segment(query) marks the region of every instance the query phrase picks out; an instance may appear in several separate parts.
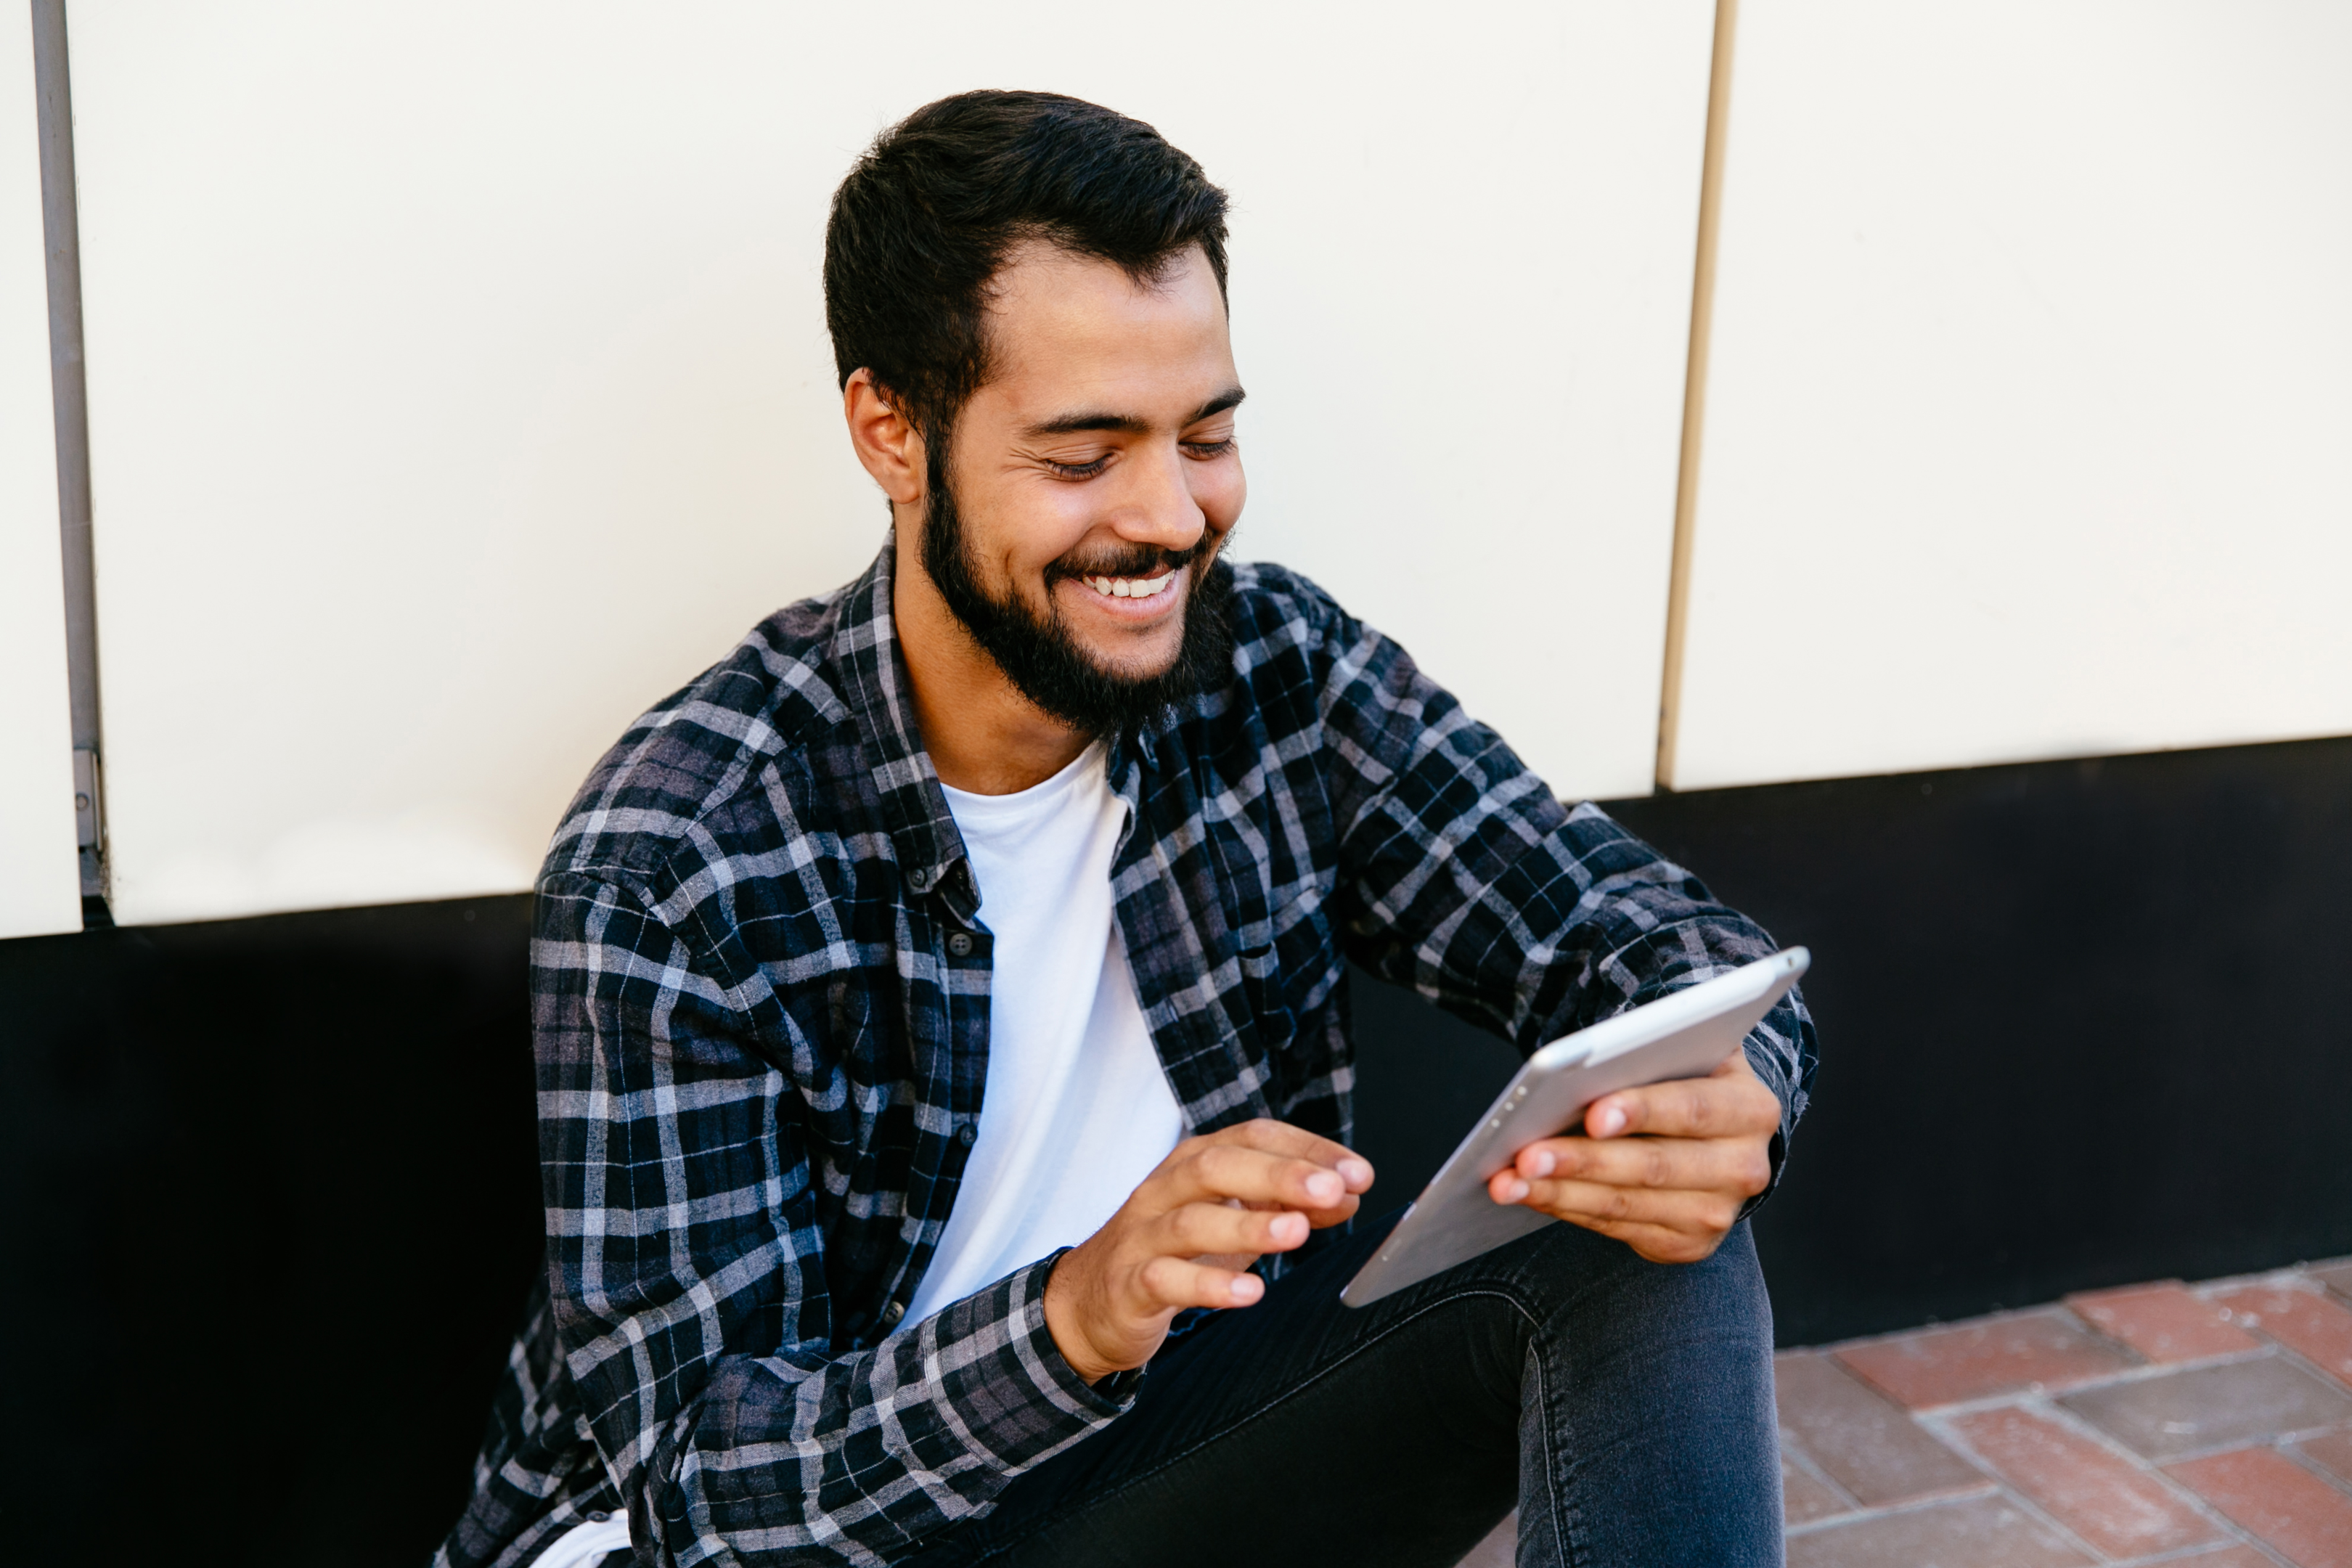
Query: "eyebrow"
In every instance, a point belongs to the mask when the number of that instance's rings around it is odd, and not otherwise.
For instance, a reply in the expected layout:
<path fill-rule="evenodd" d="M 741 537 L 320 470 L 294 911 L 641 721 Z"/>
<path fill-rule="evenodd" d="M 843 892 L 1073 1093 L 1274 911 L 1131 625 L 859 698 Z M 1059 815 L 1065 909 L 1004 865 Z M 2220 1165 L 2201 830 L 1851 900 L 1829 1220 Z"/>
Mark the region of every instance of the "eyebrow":
<path fill-rule="evenodd" d="M 1103 411 L 1076 411 L 1026 426 L 1023 434 L 1031 438 L 1092 431 L 1106 431 L 1131 435 L 1145 435 L 1151 431 L 1151 423 L 1139 416 Z M 1247 395 L 1240 386 L 1230 387 L 1210 399 L 1183 422 L 1186 427 L 1239 405 Z"/>

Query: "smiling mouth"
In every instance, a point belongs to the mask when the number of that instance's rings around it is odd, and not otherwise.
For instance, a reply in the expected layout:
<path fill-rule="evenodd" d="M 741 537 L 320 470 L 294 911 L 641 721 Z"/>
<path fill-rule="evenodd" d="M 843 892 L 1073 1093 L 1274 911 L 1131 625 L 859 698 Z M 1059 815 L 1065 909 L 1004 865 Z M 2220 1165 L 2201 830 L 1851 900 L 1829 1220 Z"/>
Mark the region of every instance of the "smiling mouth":
<path fill-rule="evenodd" d="M 1165 594 L 1175 579 L 1177 572 L 1171 570 L 1150 578 L 1115 577 L 1102 575 L 1079 577 L 1076 580 L 1092 588 L 1099 596 L 1139 600 L 1149 599 Z"/>

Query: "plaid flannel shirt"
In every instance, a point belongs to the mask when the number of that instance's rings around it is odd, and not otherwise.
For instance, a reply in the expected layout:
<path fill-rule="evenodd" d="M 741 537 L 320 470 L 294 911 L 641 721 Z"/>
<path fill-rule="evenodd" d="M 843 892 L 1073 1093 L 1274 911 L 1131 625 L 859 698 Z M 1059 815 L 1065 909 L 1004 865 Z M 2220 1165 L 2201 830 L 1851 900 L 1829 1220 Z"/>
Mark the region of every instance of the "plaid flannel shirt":
<path fill-rule="evenodd" d="M 1008 1480 L 1119 1416 L 1139 1374 L 1087 1386 L 1064 1363 L 1043 1321 L 1044 1258 L 919 1323 L 900 1321 L 947 1221 L 979 1118 L 988 1045 L 990 940 L 958 832 L 917 730 L 892 619 L 892 548 L 845 589 L 778 612 L 715 668 L 636 721 L 590 776 L 556 837 L 540 879 L 532 972 L 547 1258 L 477 1463 L 475 1493 L 436 1563 L 522 1564 L 583 1517 L 625 1508 L 642 1563 L 877 1563 L 956 1521 L 985 1511 Z M 1116 911 L 1151 1037 L 1192 1132 L 1270 1115 L 1344 1142 L 1351 1135 L 1348 960 L 1531 1049 L 1564 1032 L 1770 952 L 1770 939 L 1590 804 L 1570 809 L 1391 643 L 1290 571 L 1233 566 L 1233 679 L 1111 744 L 1108 776 L 1130 814 L 1112 866 Z M 1748 1057 L 1783 1106 L 1774 1178 L 1813 1070 L 1811 1023 L 1793 994 L 1748 1039 Z"/>

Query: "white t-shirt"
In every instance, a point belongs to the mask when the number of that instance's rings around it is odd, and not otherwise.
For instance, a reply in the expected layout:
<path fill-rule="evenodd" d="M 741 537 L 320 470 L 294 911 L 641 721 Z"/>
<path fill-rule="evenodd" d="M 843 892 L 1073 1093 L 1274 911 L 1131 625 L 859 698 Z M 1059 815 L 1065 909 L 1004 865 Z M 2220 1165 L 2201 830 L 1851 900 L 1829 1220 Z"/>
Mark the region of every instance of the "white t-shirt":
<path fill-rule="evenodd" d="M 1113 912 L 1109 867 L 1127 808 L 1108 784 L 1106 748 L 1098 742 L 1056 775 L 1025 791 L 993 797 L 945 789 L 981 894 L 980 919 L 992 936 L 989 1062 L 977 1134 L 941 1240 L 906 1315 L 909 1324 L 1098 1229 L 1184 1135 L 1183 1121 L 1148 1032 Z"/>

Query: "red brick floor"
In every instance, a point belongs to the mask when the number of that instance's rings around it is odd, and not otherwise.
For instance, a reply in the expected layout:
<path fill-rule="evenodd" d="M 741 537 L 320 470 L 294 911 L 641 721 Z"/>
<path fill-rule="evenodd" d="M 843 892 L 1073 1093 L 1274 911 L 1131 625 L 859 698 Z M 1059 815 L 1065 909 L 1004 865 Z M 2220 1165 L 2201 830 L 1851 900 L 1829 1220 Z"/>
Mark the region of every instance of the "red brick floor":
<path fill-rule="evenodd" d="M 2263 1276 L 2186 1285 L 2172 1280 L 2074 1297 L 2057 1305 L 1828 1347 L 1784 1352 L 1777 1360 L 1789 1562 L 1792 1568 L 2032 1568 L 2036 1565 L 2182 1563 L 2191 1568 L 2352 1568 L 2352 1258 Z M 1465 1568 L 1501 1568 L 1512 1559 L 1509 1521 L 1465 1562 Z"/>
<path fill-rule="evenodd" d="M 2243 1279 L 2148 1285 L 2071 1298 L 2063 1304 L 1817 1350 L 1787 1352 L 1778 1359 L 1790 1565 L 1936 1563 L 1940 1568 L 2037 1563 L 2352 1568 L 2352 1261 Z"/>

